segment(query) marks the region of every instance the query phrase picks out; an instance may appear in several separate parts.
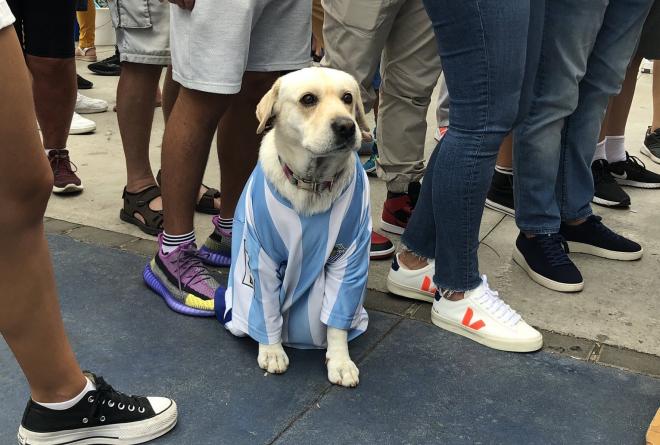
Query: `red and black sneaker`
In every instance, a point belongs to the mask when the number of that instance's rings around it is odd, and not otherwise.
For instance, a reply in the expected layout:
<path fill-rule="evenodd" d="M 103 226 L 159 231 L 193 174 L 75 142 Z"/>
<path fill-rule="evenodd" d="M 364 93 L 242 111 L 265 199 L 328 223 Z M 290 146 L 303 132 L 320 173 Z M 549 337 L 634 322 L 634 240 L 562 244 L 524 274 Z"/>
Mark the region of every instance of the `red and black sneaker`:
<path fill-rule="evenodd" d="M 408 193 L 396 193 L 388 192 L 387 198 L 384 204 L 381 220 L 381 226 L 382 230 L 399 235 L 403 234 L 418 198 L 421 185 L 416 182 L 409 184 Z"/>
<path fill-rule="evenodd" d="M 383 260 L 388 258 L 394 253 L 395 249 L 393 243 L 386 237 L 377 233 L 377 232 L 372 231 L 371 236 L 370 259 L 375 260 Z"/>
<path fill-rule="evenodd" d="M 77 193 L 83 191 L 83 186 L 81 180 L 76 174 L 77 168 L 71 161 L 69 155 L 69 151 L 65 149 L 51 149 L 48 153 L 48 158 L 53 172 L 54 178 L 53 192 L 58 194 Z"/>

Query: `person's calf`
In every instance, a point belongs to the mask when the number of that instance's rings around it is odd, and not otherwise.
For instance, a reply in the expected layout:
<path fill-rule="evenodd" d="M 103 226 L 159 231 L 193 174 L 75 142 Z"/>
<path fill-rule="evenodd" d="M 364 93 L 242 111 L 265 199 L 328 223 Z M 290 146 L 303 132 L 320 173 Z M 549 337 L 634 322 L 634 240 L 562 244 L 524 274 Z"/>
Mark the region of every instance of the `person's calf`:
<path fill-rule="evenodd" d="M 27 55 L 26 60 L 33 79 L 33 90 L 36 114 L 42 132 L 45 149 L 60 149 L 66 147 L 71 120 L 75 108 L 77 84 L 75 62 L 74 58 L 66 59 L 38 57 Z"/>

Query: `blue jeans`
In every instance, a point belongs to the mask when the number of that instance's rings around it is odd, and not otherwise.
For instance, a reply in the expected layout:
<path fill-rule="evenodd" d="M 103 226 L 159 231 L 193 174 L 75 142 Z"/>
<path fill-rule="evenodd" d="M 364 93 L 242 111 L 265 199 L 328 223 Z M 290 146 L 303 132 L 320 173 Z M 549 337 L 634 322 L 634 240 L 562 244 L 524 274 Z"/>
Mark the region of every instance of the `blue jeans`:
<path fill-rule="evenodd" d="M 619 92 L 629 61 L 632 56 L 652 0 L 547 0 L 541 57 L 530 111 L 527 117 L 514 131 L 514 184 L 516 208 L 516 222 L 521 231 L 531 234 L 558 233 L 562 221 L 570 221 L 588 217 L 592 212 L 590 204 L 594 192 L 592 175 L 590 168 L 602 122 L 609 98 Z"/>
<path fill-rule="evenodd" d="M 481 283 L 477 257 L 478 237 L 485 199 L 492 177 L 499 146 L 505 136 L 526 112 L 537 67 L 542 33 L 544 4 L 543 0 L 425 0 L 425 6 L 433 23 L 450 98 L 449 129 L 429 160 L 419 199 L 402 239 L 405 246 L 418 255 L 436 259 L 434 282 L 440 288 L 463 292 L 475 288 Z"/>

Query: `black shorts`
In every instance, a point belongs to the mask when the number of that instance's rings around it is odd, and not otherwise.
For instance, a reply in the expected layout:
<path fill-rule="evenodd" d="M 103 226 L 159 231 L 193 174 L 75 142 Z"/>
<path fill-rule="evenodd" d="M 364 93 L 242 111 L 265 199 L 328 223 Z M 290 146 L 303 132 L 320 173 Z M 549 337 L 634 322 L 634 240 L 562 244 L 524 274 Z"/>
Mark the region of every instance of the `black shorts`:
<path fill-rule="evenodd" d="M 652 60 L 660 60 L 660 0 L 655 0 L 644 25 L 641 36 L 637 54 L 642 57 Z"/>
<path fill-rule="evenodd" d="M 58 58 L 74 58 L 74 36 L 76 0 L 8 0 L 7 2 L 16 20 L 14 25 L 25 54 L 39 57 Z"/>

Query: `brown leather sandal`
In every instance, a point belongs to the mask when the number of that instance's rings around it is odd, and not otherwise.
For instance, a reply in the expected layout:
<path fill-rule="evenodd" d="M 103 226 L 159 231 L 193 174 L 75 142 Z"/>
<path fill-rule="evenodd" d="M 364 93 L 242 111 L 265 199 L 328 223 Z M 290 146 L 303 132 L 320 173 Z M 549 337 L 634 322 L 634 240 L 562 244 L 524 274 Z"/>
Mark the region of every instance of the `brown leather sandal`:
<path fill-rule="evenodd" d="M 216 215 L 220 213 L 219 209 L 215 207 L 215 199 L 220 198 L 221 194 L 219 190 L 207 186 L 203 184 L 201 185 L 207 189 L 201 197 L 197 203 L 195 209 L 198 212 L 211 215 Z M 159 169 L 156 179 L 159 185 L 161 182 L 161 172 Z"/>
<path fill-rule="evenodd" d="M 161 196 L 160 188 L 155 185 L 136 193 L 130 193 L 124 188 L 122 197 L 124 201 L 124 206 L 120 212 L 120 219 L 136 226 L 145 233 L 154 236 L 158 235 L 163 229 L 163 212 L 151 209 L 149 205 L 153 200 Z M 135 216 L 137 212 L 144 220 L 144 222 Z"/>

